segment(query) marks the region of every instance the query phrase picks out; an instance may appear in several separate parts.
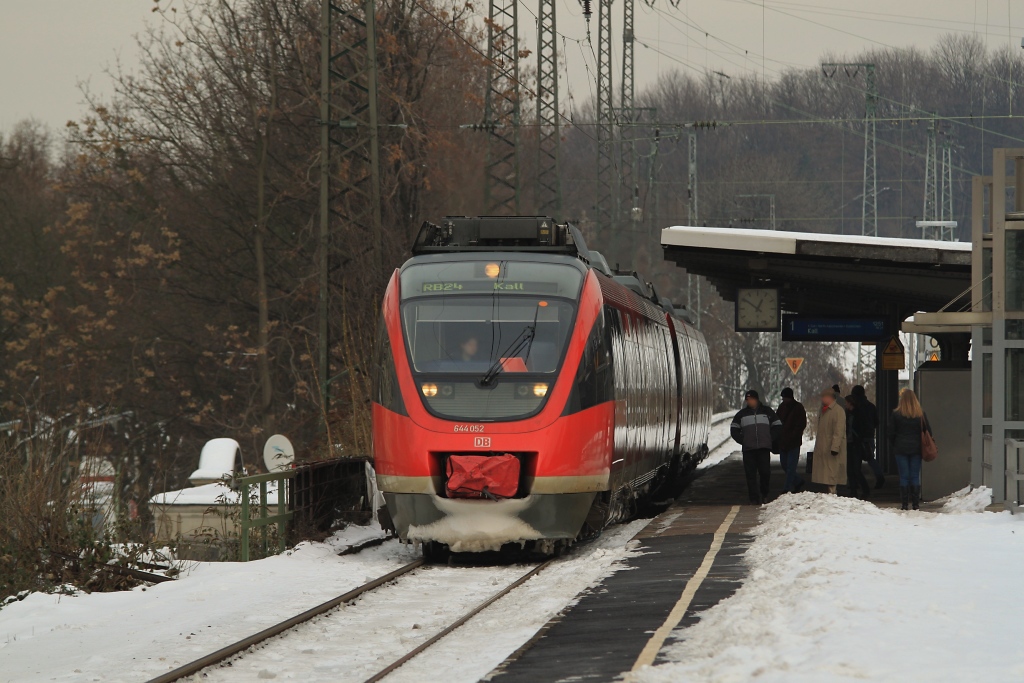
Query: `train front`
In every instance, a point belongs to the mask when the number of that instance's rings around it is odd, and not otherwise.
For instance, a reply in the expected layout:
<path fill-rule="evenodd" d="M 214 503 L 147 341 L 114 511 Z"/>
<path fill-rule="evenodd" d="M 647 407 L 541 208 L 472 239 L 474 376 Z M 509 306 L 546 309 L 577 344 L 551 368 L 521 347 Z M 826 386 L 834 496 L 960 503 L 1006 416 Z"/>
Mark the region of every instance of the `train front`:
<path fill-rule="evenodd" d="M 378 483 L 396 531 L 402 539 L 459 552 L 496 550 L 509 543 L 550 552 L 578 537 L 599 491 L 607 490 L 614 421 L 614 403 L 571 411 L 574 377 L 591 328 L 601 309 L 599 289 L 586 265 L 572 254 L 487 249 L 479 245 L 476 250 L 428 253 L 413 257 L 391 279 L 383 304 L 373 414 L 374 457 Z"/>

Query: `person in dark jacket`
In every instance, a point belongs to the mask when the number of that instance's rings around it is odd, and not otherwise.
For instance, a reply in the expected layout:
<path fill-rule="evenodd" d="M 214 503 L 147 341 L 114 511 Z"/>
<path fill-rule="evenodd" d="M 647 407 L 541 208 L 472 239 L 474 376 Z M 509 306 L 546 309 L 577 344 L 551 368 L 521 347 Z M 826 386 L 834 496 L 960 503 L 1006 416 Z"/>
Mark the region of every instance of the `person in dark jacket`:
<path fill-rule="evenodd" d="M 926 431 L 931 434 L 930 424 L 914 392 L 905 388 L 900 394 L 898 406 L 888 417 L 888 440 L 889 450 L 895 458 L 899 470 L 902 510 L 908 510 L 908 499 L 914 510 L 918 510 L 920 501 L 920 475 L 922 463 L 921 442 L 922 433 Z"/>
<path fill-rule="evenodd" d="M 869 465 L 875 477 L 875 488 L 882 488 L 885 484 L 884 472 L 881 461 L 876 452 L 876 436 L 879 420 L 877 407 L 867 397 L 865 389 L 862 385 L 857 385 L 852 388 L 851 394 L 855 397 L 857 404 L 863 415 L 863 423 L 860 435 L 863 458 Z"/>
<path fill-rule="evenodd" d="M 793 390 L 787 386 L 781 392 L 782 401 L 776 412 L 778 418 L 782 423 L 781 434 L 776 444 L 776 449 L 780 455 L 780 463 L 786 476 L 784 490 L 790 494 L 803 488 L 805 481 L 797 474 L 797 469 L 802 441 L 802 437 L 807 425 L 807 420 L 805 407 L 795 399 Z"/>
<path fill-rule="evenodd" d="M 870 487 L 863 473 L 862 467 L 864 450 L 862 435 L 869 429 L 870 419 L 858 403 L 855 396 L 851 395 L 845 397 L 847 416 L 847 480 L 850 496 L 868 499 Z"/>
<path fill-rule="evenodd" d="M 742 446 L 744 468 L 751 504 L 761 504 L 767 502 L 769 492 L 770 460 L 771 446 L 781 436 L 782 423 L 771 408 L 760 403 L 757 391 L 749 390 L 745 396 L 746 406 L 736 414 L 731 425 L 731 437 Z"/>

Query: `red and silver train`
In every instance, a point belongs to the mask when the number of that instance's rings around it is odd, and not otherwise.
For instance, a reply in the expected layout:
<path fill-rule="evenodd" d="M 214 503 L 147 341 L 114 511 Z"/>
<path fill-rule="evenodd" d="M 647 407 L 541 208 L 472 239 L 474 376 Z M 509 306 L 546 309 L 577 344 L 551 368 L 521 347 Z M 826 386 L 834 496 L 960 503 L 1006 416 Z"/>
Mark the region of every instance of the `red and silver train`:
<path fill-rule="evenodd" d="M 711 406 L 710 365 L 704 335 L 679 316 L 638 276 L 614 276 L 599 253 L 588 251 L 577 228 L 542 217 L 451 218 L 422 226 L 412 256 L 391 278 L 382 304 L 373 401 L 373 454 L 378 485 L 387 505 L 381 517 L 403 540 L 424 543 L 424 554 L 495 550 L 510 543 L 543 553 L 556 553 L 574 541 L 598 534 L 605 525 L 631 517 L 644 504 L 669 498 L 680 478 L 706 455 Z"/>

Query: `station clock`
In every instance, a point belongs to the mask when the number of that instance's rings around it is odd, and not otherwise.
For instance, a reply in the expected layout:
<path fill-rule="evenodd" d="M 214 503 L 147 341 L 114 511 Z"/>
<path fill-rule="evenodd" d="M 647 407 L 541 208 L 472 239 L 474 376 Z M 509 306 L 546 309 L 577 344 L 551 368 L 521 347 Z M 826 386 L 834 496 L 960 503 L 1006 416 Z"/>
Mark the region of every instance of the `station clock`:
<path fill-rule="evenodd" d="M 739 332 L 772 332 L 780 330 L 780 312 L 779 290 L 775 288 L 737 288 L 735 314 L 735 329 Z"/>

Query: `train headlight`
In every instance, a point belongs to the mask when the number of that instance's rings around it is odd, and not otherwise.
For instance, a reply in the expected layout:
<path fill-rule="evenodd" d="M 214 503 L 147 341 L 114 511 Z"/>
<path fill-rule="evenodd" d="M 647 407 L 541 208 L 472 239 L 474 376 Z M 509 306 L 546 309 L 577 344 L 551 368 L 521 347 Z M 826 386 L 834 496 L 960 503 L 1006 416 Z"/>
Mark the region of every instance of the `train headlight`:
<path fill-rule="evenodd" d="M 497 263 L 488 263 L 485 267 L 485 273 L 487 277 L 492 278 L 497 278 L 500 272 L 500 265 Z"/>
<path fill-rule="evenodd" d="M 434 397 L 438 394 L 438 388 L 436 384 L 432 383 L 426 383 L 421 386 L 422 392 L 424 396 L 429 398 Z"/>
<path fill-rule="evenodd" d="M 528 385 L 523 384 L 516 387 L 516 391 L 517 397 L 522 398 L 527 398 L 529 394 L 530 389 Z"/>
<path fill-rule="evenodd" d="M 548 385 L 545 383 L 538 383 L 533 386 L 533 393 L 535 397 L 541 398 L 545 397 L 548 390 Z"/>
<path fill-rule="evenodd" d="M 450 385 L 442 385 L 439 390 L 441 398 L 451 398 L 453 394 L 453 387 Z"/>

